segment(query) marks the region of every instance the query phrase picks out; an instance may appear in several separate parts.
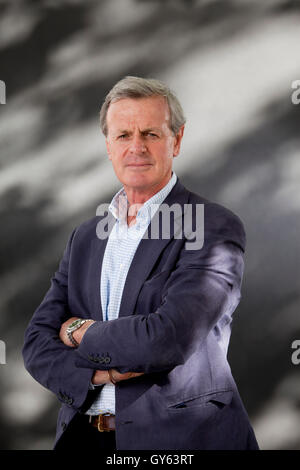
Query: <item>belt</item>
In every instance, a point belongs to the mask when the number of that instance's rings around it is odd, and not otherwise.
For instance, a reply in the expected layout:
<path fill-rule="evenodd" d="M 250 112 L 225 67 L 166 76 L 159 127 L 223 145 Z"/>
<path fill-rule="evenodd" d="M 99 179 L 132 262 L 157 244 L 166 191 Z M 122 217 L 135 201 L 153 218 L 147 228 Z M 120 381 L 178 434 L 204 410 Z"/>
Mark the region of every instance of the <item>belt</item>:
<path fill-rule="evenodd" d="M 94 416 L 89 415 L 89 423 L 96 428 L 99 432 L 110 431 L 115 431 L 115 415 L 108 413 L 103 413 L 105 414 L 101 414 Z"/>

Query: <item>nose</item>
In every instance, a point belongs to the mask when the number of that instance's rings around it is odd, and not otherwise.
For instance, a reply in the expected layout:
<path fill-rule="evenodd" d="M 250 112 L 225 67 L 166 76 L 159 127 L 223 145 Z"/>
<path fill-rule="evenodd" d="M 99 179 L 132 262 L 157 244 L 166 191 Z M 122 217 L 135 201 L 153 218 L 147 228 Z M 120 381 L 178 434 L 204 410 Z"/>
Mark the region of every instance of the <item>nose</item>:
<path fill-rule="evenodd" d="M 143 136 L 139 135 L 134 135 L 131 140 L 130 145 L 130 152 L 138 155 L 146 152 L 146 147 L 145 143 L 143 139 Z"/>

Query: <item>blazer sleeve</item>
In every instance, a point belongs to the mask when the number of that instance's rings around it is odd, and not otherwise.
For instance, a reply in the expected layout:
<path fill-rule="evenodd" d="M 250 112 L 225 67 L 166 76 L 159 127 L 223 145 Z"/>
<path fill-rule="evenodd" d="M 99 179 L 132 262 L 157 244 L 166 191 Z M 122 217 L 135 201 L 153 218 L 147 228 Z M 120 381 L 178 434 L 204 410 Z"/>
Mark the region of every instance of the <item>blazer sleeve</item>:
<path fill-rule="evenodd" d="M 132 315 L 105 322 L 96 322 L 89 327 L 76 351 L 77 356 L 76 363 L 79 367 L 92 367 L 103 370 L 116 367 L 122 374 L 129 371 L 150 373 L 166 370 L 184 363 L 199 343 L 205 341 L 208 335 L 220 319 L 223 325 L 231 321 L 231 316 L 239 302 L 241 294 L 240 290 L 244 266 L 245 232 L 240 219 L 228 211 L 231 215 L 227 215 L 224 224 L 207 231 L 203 248 L 196 250 L 187 249 L 183 246 L 175 268 L 164 287 L 162 301 L 156 311 L 146 315 Z M 96 356 L 109 355 L 109 364 L 93 364 Z"/>
<path fill-rule="evenodd" d="M 90 380 L 94 371 L 90 369 L 80 369 L 75 364 L 76 353 L 74 349 L 63 344 L 59 338 L 60 325 L 70 317 L 68 306 L 68 270 L 71 247 L 76 230 L 75 228 L 70 237 L 57 271 L 51 281 L 51 285 L 42 302 L 35 312 L 25 332 L 25 339 L 22 352 L 25 366 L 29 373 L 42 385 L 56 394 L 60 401 L 78 410 L 85 401 L 88 393 Z"/>

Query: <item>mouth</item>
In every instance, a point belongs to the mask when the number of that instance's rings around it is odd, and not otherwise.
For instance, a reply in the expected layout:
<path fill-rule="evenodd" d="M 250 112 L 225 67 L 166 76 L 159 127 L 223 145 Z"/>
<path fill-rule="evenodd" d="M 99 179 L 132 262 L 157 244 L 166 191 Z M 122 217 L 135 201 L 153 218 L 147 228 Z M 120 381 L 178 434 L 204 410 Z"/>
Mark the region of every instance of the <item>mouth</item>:
<path fill-rule="evenodd" d="M 153 165 L 151 164 L 142 164 L 138 163 L 140 164 L 131 164 L 127 165 L 128 167 L 135 168 L 143 168 L 148 167 Z"/>

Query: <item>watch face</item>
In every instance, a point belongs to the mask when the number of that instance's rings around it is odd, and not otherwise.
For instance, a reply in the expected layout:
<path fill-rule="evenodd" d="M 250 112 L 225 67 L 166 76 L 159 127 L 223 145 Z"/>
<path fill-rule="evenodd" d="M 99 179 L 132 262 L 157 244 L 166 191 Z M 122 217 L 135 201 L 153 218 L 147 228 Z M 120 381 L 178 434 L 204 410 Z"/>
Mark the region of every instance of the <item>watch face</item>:
<path fill-rule="evenodd" d="M 69 325 L 68 328 L 69 331 L 74 329 L 74 328 L 76 329 L 80 324 L 82 320 L 80 319 L 78 319 L 76 320 Z"/>

